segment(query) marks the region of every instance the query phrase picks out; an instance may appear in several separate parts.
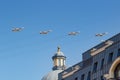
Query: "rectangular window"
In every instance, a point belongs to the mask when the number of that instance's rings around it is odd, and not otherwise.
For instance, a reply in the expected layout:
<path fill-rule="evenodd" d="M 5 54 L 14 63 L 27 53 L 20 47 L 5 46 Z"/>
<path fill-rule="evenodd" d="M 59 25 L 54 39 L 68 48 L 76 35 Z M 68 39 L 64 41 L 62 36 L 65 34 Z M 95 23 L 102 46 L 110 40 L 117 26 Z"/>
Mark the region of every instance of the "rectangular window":
<path fill-rule="evenodd" d="M 113 56 L 113 52 L 111 53 L 109 53 L 108 62 L 109 63 L 113 62 L 112 61 Z"/>
<path fill-rule="evenodd" d="M 75 80 L 78 80 L 78 77 L 76 77 Z"/>
<path fill-rule="evenodd" d="M 120 47 L 118 50 L 117 56 L 119 57 L 120 55 Z"/>
<path fill-rule="evenodd" d="M 91 80 L 91 72 L 89 71 L 88 73 L 87 80 Z"/>
<path fill-rule="evenodd" d="M 101 80 L 104 80 L 104 78 L 105 77 L 101 76 Z"/>
<path fill-rule="evenodd" d="M 96 72 L 97 70 L 98 62 L 95 62 L 93 68 L 93 72 Z"/>
<path fill-rule="evenodd" d="M 81 76 L 81 80 L 85 80 L 85 75 L 84 74 Z"/>
<path fill-rule="evenodd" d="M 101 64 L 101 69 L 103 69 L 104 61 L 104 59 L 102 59 Z"/>

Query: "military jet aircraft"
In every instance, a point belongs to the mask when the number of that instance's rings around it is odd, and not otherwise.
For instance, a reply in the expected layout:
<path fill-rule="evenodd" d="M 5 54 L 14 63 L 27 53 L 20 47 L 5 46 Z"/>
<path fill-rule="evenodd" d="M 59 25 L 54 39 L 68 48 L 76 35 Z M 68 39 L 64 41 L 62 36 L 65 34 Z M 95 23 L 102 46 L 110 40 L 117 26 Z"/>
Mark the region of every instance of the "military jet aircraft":
<path fill-rule="evenodd" d="M 15 28 L 13 28 L 12 31 L 14 32 L 18 32 L 23 30 L 25 28 L 23 27 L 19 28 L 17 27 Z"/>
<path fill-rule="evenodd" d="M 75 36 L 79 34 L 81 32 L 78 31 L 76 32 L 69 32 L 68 35 L 71 36 Z"/>
<path fill-rule="evenodd" d="M 48 30 L 46 31 L 40 31 L 40 34 L 47 34 L 53 30 Z"/>
<path fill-rule="evenodd" d="M 105 33 L 98 33 L 94 35 L 97 37 L 101 37 L 109 33 L 107 32 L 103 32 Z"/>

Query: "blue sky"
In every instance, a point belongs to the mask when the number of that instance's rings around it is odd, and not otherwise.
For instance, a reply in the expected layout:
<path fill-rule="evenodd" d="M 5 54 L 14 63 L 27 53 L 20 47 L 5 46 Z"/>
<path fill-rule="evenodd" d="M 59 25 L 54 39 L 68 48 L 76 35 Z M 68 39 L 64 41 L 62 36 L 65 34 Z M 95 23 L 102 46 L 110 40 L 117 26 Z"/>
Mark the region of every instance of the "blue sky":
<path fill-rule="evenodd" d="M 100 43 L 100 40 L 105 40 L 109 38 L 118 33 L 119 33 L 120 29 L 120 0 L 83 0 L 30 0 L 1 0 L 0 3 L 0 38 L 0 80 L 41 80 L 41 79 L 44 75 L 50 71 L 53 66 L 53 63 L 51 58 L 57 50 L 57 46 L 61 46 L 61 51 L 66 55 L 67 59 L 66 63 L 68 67 L 79 62 L 82 60 L 82 53 L 94 46 Z M 11 31 L 12 27 L 24 27 L 24 30 L 20 32 L 13 32 Z M 80 34 L 76 36 L 68 36 L 67 33 L 72 31 L 80 31 Z M 100 38 L 93 36 L 97 33 L 101 33 L 103 32 L 107 32 L 110 33 Z M 53 31 L 47 35 L 41 35 L 40 36 L 39 31 L 49 30 L 50 29 Z"/>

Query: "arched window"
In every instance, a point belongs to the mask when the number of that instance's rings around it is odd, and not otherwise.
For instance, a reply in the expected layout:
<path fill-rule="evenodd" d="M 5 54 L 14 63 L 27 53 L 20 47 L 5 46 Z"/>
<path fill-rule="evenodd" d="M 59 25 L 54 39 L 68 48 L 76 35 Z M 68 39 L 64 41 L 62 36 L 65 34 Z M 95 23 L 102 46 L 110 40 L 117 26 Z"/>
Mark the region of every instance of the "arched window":
<path fill-rule="evenodd" d="M 115 70 L 115 78 L 119 80 L 120 80 L 120 63 L 119 63 Z"/>

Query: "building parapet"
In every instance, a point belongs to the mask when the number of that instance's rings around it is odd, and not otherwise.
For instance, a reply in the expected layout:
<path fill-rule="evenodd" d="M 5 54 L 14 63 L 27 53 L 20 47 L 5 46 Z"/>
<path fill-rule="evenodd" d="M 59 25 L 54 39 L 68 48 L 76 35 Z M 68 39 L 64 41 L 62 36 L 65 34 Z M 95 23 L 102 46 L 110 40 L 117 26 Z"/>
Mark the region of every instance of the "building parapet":
<path fill-rule="evenodd" d="M 76 72 L 81 69 L 81 62 L 65 70 L 61 73 L 62 77 L 63 78 L 64 78 L 68 77 L 72 75 Z"/>
<path fill-rule="evenodd" d="M 107 41 L 103 44 L 105 45 L 98 49 L 96 48 L 94 48 L 90 51 L 92 56 L 93 56 L 103 51 L 108 47 L 113 44 L 113 41 L 109 40 Z"/>
<path fill-rule="evenodd" d="M 78 65 L 74 66 L 76 67 L 72 67 L 72 71 L 70 72 L 65 72 L 67 71 L 63 72 L 62 77 L 63 78 L 65 78 L 73 74 L 80 69 L 80 66 Z"/>

